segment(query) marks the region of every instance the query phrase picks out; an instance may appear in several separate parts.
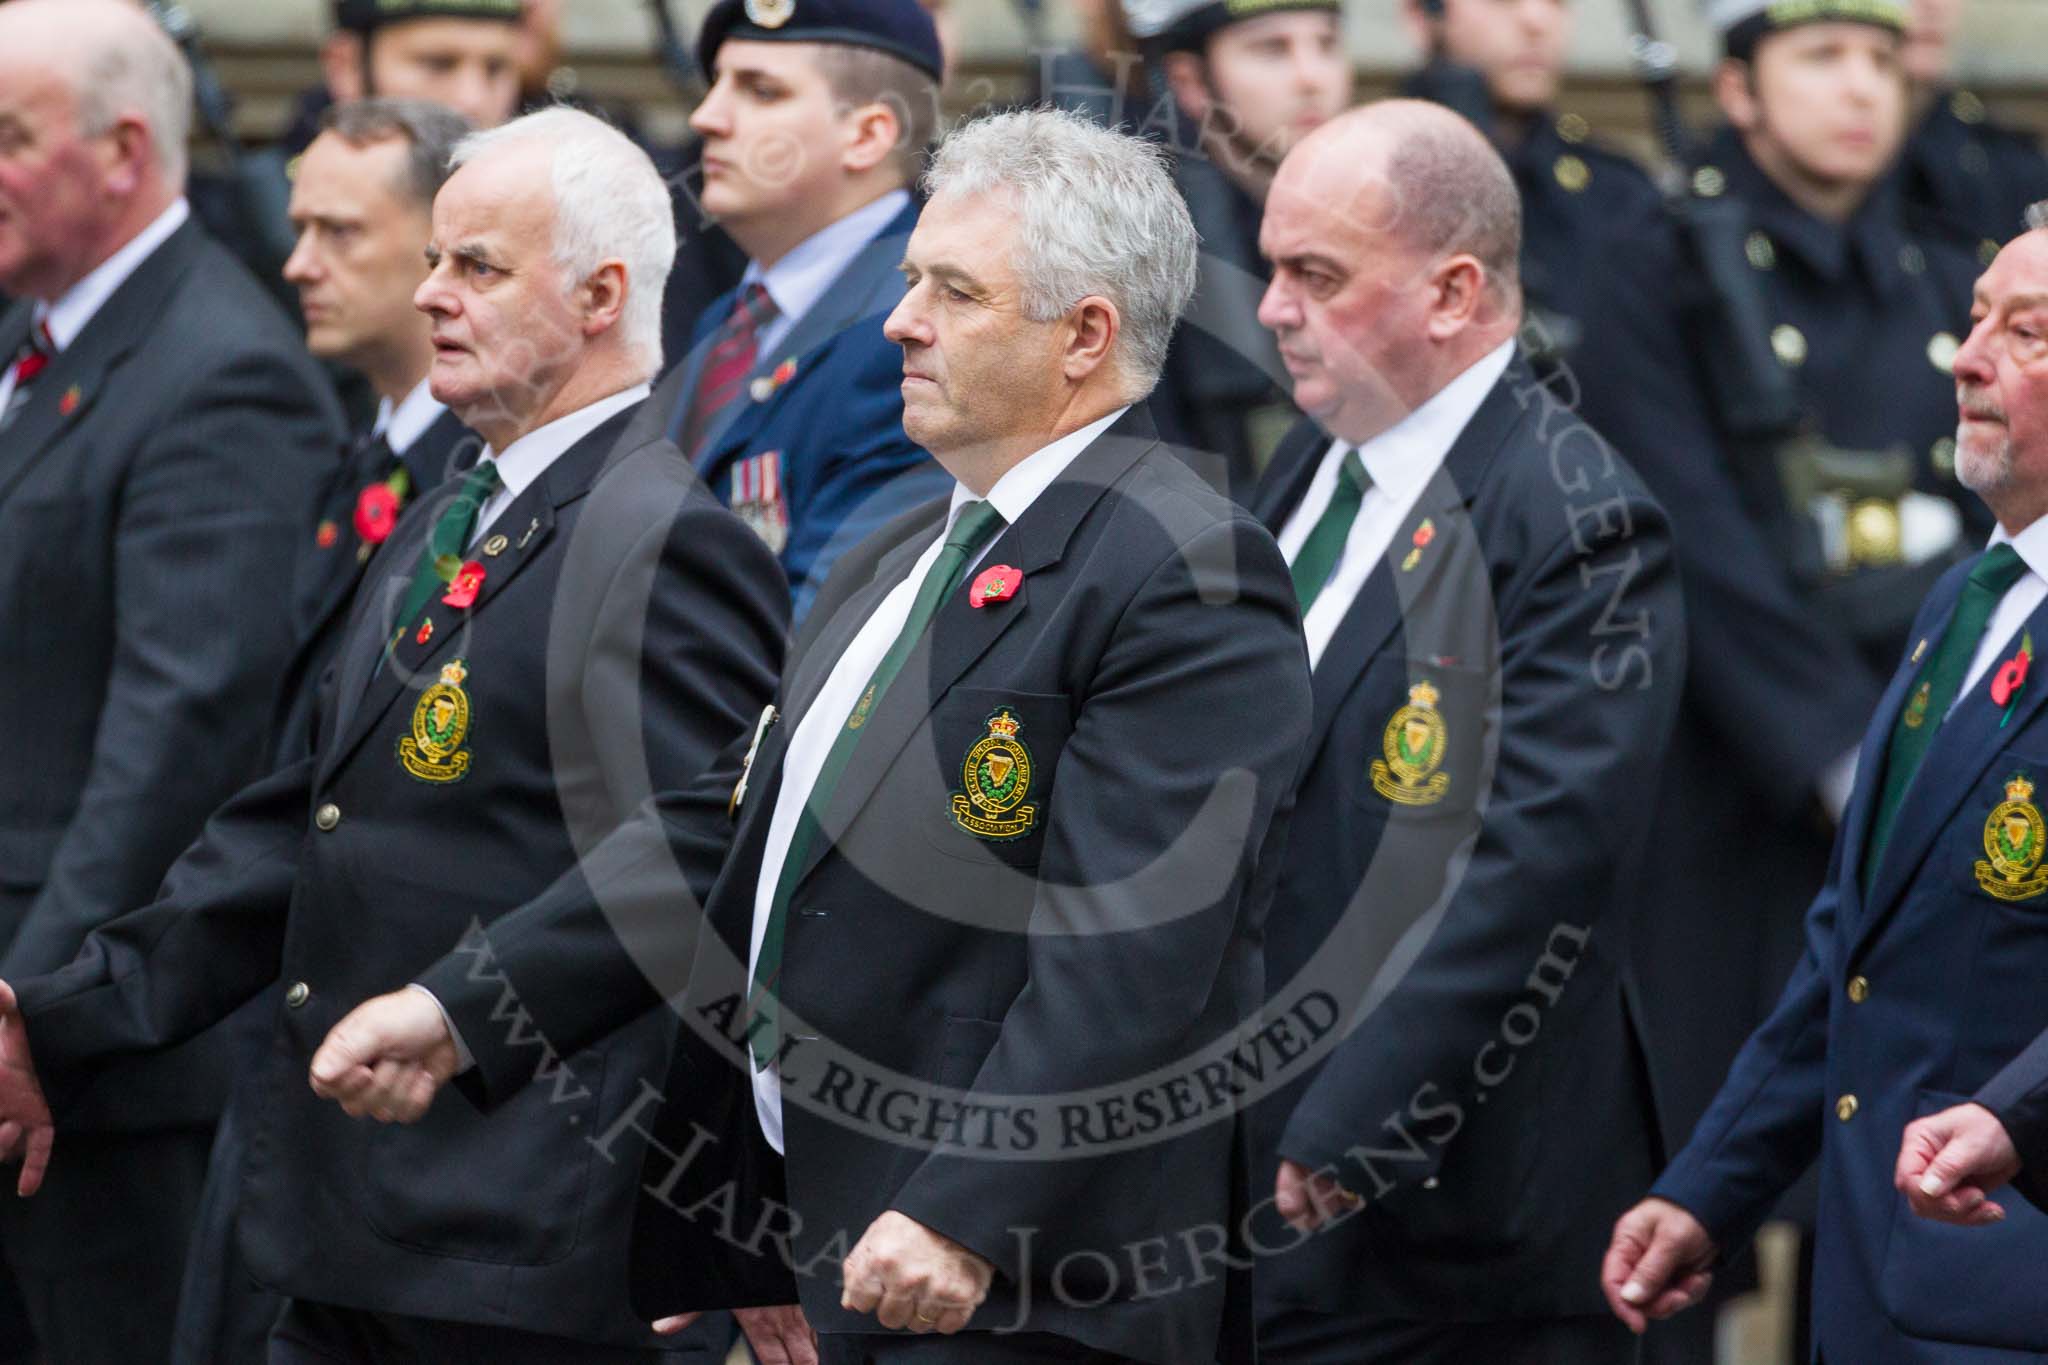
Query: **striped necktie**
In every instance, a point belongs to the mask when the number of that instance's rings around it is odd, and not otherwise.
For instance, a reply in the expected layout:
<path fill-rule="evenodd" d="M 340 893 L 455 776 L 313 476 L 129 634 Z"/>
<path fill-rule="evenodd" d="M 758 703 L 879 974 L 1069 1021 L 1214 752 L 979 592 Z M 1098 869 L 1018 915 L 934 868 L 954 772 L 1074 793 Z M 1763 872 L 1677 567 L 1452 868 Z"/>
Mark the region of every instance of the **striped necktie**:
<path fill-rule="evenodd" d="M 759 349 L 759 330 L 777 316 L 778 309 L 765 287 L 757 282 L 745 288 L 711 348 L 688 412 L 678 447 L 687 455 L 693 455 L 708 433 L 715 418 L 739 396 L 740 387 L 757 362 Z"/>
<path fill-rule="evenodd" d="M 0 432 L 6 431 L 25 408 L 34 381 L 49 366 L 56 354 L 56 347 L 45 320 L 36 323 L 17 355 L 12 367 L 14 384 L 4 411 L 0 411 Z"/>

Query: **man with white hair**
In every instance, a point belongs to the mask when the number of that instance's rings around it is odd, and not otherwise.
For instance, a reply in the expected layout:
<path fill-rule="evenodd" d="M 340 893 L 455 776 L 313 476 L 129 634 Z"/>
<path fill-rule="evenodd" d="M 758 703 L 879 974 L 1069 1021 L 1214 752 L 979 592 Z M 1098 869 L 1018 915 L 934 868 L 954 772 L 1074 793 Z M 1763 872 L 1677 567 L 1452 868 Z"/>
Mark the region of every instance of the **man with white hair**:
<path fill-rule="evenodd" d="M 1274 275 L 1262 307 L 1310 420 L 1280 449 L 1254 503 L 1289 559 L 1314 673 L 1318 722 L 1264 947 L 1272 1014 L 1284 1018 L 1321 994 L 1350 1030 L 1255 1111 L 1255 1186 L 1272 1192 L 1277 1217 L 1256 1219 L 1256 1242 L 1284 1249 L 1258 1267 L 1261 1359 L 1285 1365 L 1618 1365 L 1636 1346 L 1581 1276 L 1604 1246 L 1603 1214 L 1623 1208 L 1660 1157 L 1640 1062 L 1643 1032 L 1625 969 L 1633 882 L 1652 812 L 1645 800 L 1675 718 L 1686 665 L 1670 524 L 1629 467 L 1540 384 L 1516 340 L 1523 315 L 1519 192 L 1508 165 L 1473 125 L 1437 104 L 1395 99 L 1343 115 L 1303 141 L 1280 167 L 1260 236 Z"/>
<path fill-rule="evenodd" d="M 0 959 L 9 975 L 33 975 L 68 962 L 90 930 L 147 897 L 217 804 L 259 773 L 269 751 L 264 728 L 292 640 L 288 573 L 317 484 L 335 466 L 342 422 L 331 392 L 281 314 L 191 218 L 184 195 L 191 84 L 183 58 L 132 3 L 14 0 L 0 8 L 0 288 L 19 301 L 0 317 L 0 729 Z M 23 1285 L 48 1359 L 89 1364 L 162 1358 L 207 1153 L 231 1070 L 226 1040 L 217 1035 L 113 1076 L 69 1116 L 76 1161 L 52 1183 L 47 1202 L 0 1211 L 0 1242 Z"/>
<path fill-rule="evenodd" d="M 797 1332 L 797 1362 L 1187 1362 L 1215 1360 L 1232 1303 L 1237 1103 L 1231 1087 L 1197 1088 L 1184 1072 L 1218 1073 L 1259 996 L 1256 940 L 1311 708 L 1292 588 L 1271 537 L 1160 444 L 1142 407 L 1193 284 L 1197 238 L 1158 149 L 1068 113 L 998 114 L 953 132 L 926 178 L 931 197 L 903 255 L 908 292 L 886 324 L 903 353 L 906 430 L 955 477 L 955 489 L 850 550 L 823 591 L 755 744 L 592 858 L 614 868 L 717 851 L 732 809 L 735 853 L 712 894 L 676 1069 L 634 1129 L 654 1134 L 646 1180 L 659 1201 L 639 1228 L 642 1303 L 650 1312 L 798 1300 L 820 1344 Z M 658 999 L 641 970 L 585 887 L 567 886 L 484 935 L 530 1023 L 562 1050 L 599 1039 Z M 446 1030 L 402 1027 L 413 1008 L 397 995 L 342 1020 L 314 1062 L 315 1085 L 395 1118 L 449 1121 L 427 1103 L 452 1062 Z M 495 998 L 453 957 L 420 978 L 446 1004 L 475 1058 L 464 1089 L 490 1105 L 529 1106 L 532 1053 L 489 1022 Z M 651 901 L 637 957 L 684 918 Z"/>
<path fill-rule="evenodd" d="M 487 1118 L 452 1106 L 422 1128 L 388 1132 L 350 1121 L 307 1091 L 304 1068 L 327 1027 L 360 1000 L 394 988 L 459 944 L 471 929 L 576 874 L 577 856 L 654 792 L 694 779 L 753 717 L 771 690 L 782 652 L 787 590 L 772 557 L 699 483 L 667 442 L 619 442 L 660 364 L 659 302 L 675 246 L 666 188 L 644 153 L 595 118 L 556 109 L 463 140 L 434 207 L 428 273 L 416 300 L 433 321 L 432 392 L 489 444 L 474 467 L 410 507 L 373 557 L 323 688 L 312 747 L 223 806 L 145 907 L 101 928 L 67 966 L 0 990 L 8 1084 L 0 1087 L 0 1141 L 28 1135 L 22 1193 L 35 1191 L 58 1127 L 105 1062 L 189 1037 L 277 979 L 286 983 L 255 1089 L 240 1212 L 241 1247 L 253 1277 L 293 1299 L 271 1337 L 272 1362 L 410 1361 L 550 1365 L 651 1360 L 656 1339 L 629 1313 L 623 1290 L 638 1163 L 603 1159 L 585 1139 L 613 1124 L 626 1100 L 663 1077 L 672 1022 L 648 1017 L 550 1069 L 558 1082 Z M 70 1139 L 57 1135 L 52 1171 L 63 1171 Z"/>

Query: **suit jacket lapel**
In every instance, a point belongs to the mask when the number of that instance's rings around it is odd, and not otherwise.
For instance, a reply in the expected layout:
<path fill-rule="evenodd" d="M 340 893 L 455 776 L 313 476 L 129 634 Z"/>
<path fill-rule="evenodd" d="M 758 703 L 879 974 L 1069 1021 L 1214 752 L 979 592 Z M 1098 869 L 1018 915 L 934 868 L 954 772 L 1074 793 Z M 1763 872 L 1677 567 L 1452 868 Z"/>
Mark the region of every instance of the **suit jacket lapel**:
<path fill-rule="evenodd" d="M 1254 492 L 1251 510 L 1274 536 L 1278 536 L 1305 496 L 1317 470 L 1334 439 L 1312 419 L 1303 419 L 1287 436 L 1276 450 L 1271 464 Z"/>
<path fill-rule="evenodd" d="M 1532 379 L 1519 354 L 1464 428 L 1412 507 L 1405 512 L 1384 557 L 1368 578 L 1316 664 L 1312 679 L 1315 709 L 1309 752 L 1318 753 L 1346 699 L 1395 631 L 1434 614 L 1437 604 L 1457 616 L 1467 604 L 1462 593 L 1453 602 L 1452 591 L 1473 578 L 1489 587 L 1486 558 L 1465 510 L 1497 452 L 1524 416 L 1514 390 Z M 1416 543 L 1425 520 L 1433 533 L 1426 547 Z M 1301 500 L 1297 494 L 1288 505 L 1289 513 Z M 1311 475 L 1321 455 L 1308 462 Z M 1307 477 L 1294 479 L 1306 491 Z M 1409 568 L 1410 553 L 1421 551 Z"/>
<path fill-rule="evenodd" d="M 1111 486 L 1158 440 L 1149 415 L 1142 406 L 1136 407 L 1080 454 L 1015 523 L 998 536 L 981 562 L 984 567 L 1004 563 L 1020 570 L 1024 577 L 1013 598 L 978 609 L 971 606 L 964 586 L 947 600 L 866 723 L 864 734 L 820 819 L 827 839 L 814 841 L 803 873 L 815 867 L 829 844 L 857 816 L 900 751 L 944 696 L 1007 631 L 1028 615 L 1032 575 L 1059 563 L 1075 529 Z"/>
<path fill-rule="evenodd" d="M 1960 699 L 1937 732 L 1905 794 L 1888 845 L 1872 881 L 1867 907 L 1870 913 L 1857 937 L 1859 948 L 1893 912 L 1923 860 L 1987 768 L 1995 762 L 2013 736 L 2021 733 L 2048 697 L 2048 686 L 2024 686 L 2015 701 L 2010 721 L 2003 723 L 2006 709 L 1992 703 L 1988 690 L 1992 672 L 1988 671 Z M 1998 659 L 2011 657 L 2022 635 L 2038 631 L 2048 640 L 2048 604 L 2042 605 L 2023 625 L 2021 632 L 2002 644 Z M 1882 772 L 1873 774 L 1873 783 L 1882 782 Z"/>
<path fill-rule="evenodd" d="M 196 222 L 188 222 L 151 253 L 93 316 L 79 336 L 52 360 L 33 386 L 26 406 L 0 442 L 0 503 L 4 503 L 36 465 L 39 457 L 88 413 L 105 390 L 111 370 L 144 342 L 170 296 L 204 242 Z M 28 333 L 33 304 L 23 301 L 10 313 L 1 331 L 14 340 L 0 356 L 0 363 L 9 363 Z"/>
<path fill-rule="evenodd" d="M 384 610 L 379 604 L 362 613 L 348 648 L 357 655 L 370 654 L 368 667 L 357 665 L 354 676 L 367 681 L 362 695 L 322 768 L 331 773 L 353 753 L 403 692 L 431 684 L 447 655 L 466 639 L 474 621 L 528 565 L 533 564 L 552 535 L 558 510 L 586 494 L 631 421 L 632 410 L 609 419 L 557 459 L 495 518 L 488 535 L 468 553 L 486 569 L 485 579 L 473 604 L 457 609 L 430 595 L 419 627 L 408 624 L 387 665 L 377 672 L 374 661 L 387 642 Z M 415 504 L 426 527 L 431 527 L 457 486 L 448 485 L 439 497 L 428 497 Z M 400 562 L 409 566 L 417 560 L 425 534 L 411 538 L 412 557 Z M 497 554 L 488 553 L 503 538 Z"/>

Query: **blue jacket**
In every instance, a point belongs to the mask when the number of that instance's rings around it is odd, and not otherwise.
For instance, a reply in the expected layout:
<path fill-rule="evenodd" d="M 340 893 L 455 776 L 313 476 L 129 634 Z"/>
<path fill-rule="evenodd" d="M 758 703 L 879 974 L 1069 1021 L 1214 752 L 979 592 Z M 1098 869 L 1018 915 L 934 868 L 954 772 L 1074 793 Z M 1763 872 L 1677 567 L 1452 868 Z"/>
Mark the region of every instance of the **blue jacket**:
<path fill-rule="evenodd" d="M 1969 1365 L 2038 1360 L 2048 1349 L 2048 1297 L 2040 1293 L 2040 1267 L 2048 1261 L 2048 1217 L 2023 1200 L 2006 1200 L 2008 1218 L 1991 1229 L 1958 1229 L 1916 1217 L 1891 1184 L 1903 1129 L 1911 1120 L 1970 1098 L 2048 1025 L 2048 876 L 2042 876 L 2048 752 L 2048 682 L 2035 677 L 2006 710 L 1989 696 L 1995 667 L 1967 691 L 1933 740 L 1866 893 L 1860 876 L 1890 737 L 1928 653 L 1936 648 L 1974 559 L 1944 575 L 1915 620 L 1908 649 L 1865 733 L 1856 788 L 1834 850 L 1827 882 L 1807 914 L 1807 948 L 1773 1013 L 1743 1048 L 1714 1103 L 1653 1192 L 1692 1210 L 1728 1251 L 1747 1238 L 1778 1196 L 1817 1158 L 1820 1164 L 1814 1303 L 1815 1348 L 1828 1362 Z M 2048 643 L 2047 605 L 1996 656 L 2009 659 L 2027 635 Z"/>
<path fill-rule="evenodd" d="M 764 351 L 738 397 L 691 456 L 707 485 L 776 551 L 790 580 L 796 617 L 801 619 L 837 555 L 897 515 L 951 490 L 954 481 L 902 430 L 902 350 L 882 334 L 884 321 L 904 295 L 898 265 L 920 209 L 910 204 L 850 263 L 820 301 L 773 351 Z M 691 352 L 656 390 L 649 407 L 668 416 L 668 437 L 678 439 L 714 337 L 735 304 L 731 290 L 705 310 Z"/>

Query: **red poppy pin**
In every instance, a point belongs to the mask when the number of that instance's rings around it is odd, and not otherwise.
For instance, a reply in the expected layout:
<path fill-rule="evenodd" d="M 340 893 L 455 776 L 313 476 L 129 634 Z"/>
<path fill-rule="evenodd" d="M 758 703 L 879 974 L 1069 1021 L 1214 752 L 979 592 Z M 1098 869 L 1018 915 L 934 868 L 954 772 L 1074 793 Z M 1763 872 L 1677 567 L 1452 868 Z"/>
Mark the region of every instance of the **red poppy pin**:
<path fill-rule="evenodd" d="M 2018 651 L 2012 658 L 2002 662 L 1993 674 L 1990 691 L 1994 704 L 2006 708 L 1999 725 L 2002 729 L 2010 718 L 2019 694 L 2028 678 L 2032 656 L 2031 633 L 2024 635 Z"/>
<path fill-rule="evenodd" d="M 386 483 L 381 481 L 365 486 L 358 495 L 353 520 L 355 532 L 365 544 L 379 545 L 389 537 L 397 519 L 401 503 L 396 492 Z"/>
<path fill-rule="evenodd" d="M 468 608 L 474 603 L 487 576 L 485 568 L 480 562 L 471 561 L 462 565 L 453 578 L 449 590 L 440 600 L 445 604 L 459 609 Z"/>
<path fill-rule="evenodd" d="M 332 548 L 339 540 L 339 528 L 335 521 L 328 519 L 320 522 L 316 535 L 316 545 L 323 550 Z"/>
<path fill-rule="evenodd" d="M 1412 548 L 1404 558 L 1401 567 L 1404 572 L 1413 570 L 1420 561 L 1423 551 L 1436 537 L 1436 529 L 1431 519 L 1426 517 L 1415 529 L 1411 538 Z"/>
<path fill-rule="evenodd" d="M 82 400 L 82 392 L 78 385 L 72 385 L 62 395 L 59 402 L 59 411 L 61 415 L 68 418 L 77 412 Z"/>
<path fill-rule="evenodd" d="M 979 609 L 990 603 L 1010 600 L 1021 585 L 1023 576 L 1021 571 L 1009 565 L 999 565 L 987 569 L 976 578 L 970 591 L 970 606 Z"/>
<path fill-rule="evenodd" d="M 430 641 L 434 632 L 434 622 L 429 618 L 423 621 L 415 637 L 417 645 L 425 645 Z"/>

